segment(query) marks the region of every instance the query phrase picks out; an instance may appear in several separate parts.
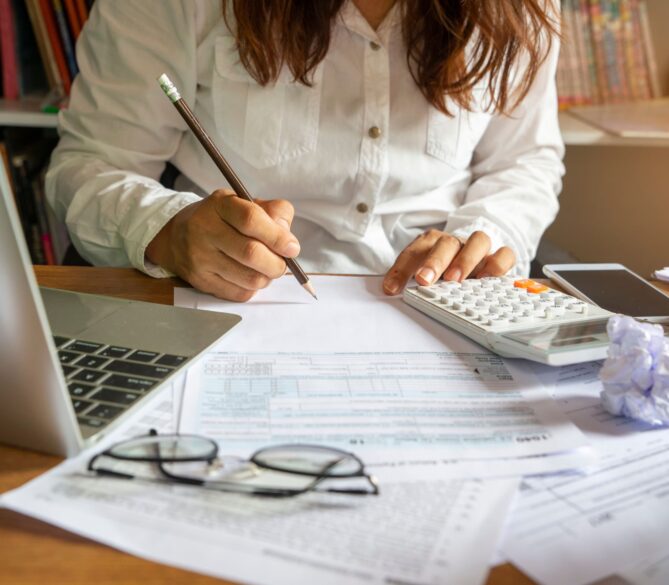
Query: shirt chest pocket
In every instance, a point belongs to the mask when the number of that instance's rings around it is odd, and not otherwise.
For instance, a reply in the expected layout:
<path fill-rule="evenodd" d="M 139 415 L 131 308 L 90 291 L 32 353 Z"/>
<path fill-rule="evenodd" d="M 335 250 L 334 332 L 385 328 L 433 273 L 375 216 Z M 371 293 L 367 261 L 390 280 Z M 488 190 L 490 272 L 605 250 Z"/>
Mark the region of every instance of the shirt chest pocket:
<path fill-rule="evenodd" d="M 215 70 L 213 75 L 212 94 L 217 128 L 223 140 L 250 164 L 257 168 L 271 167 L 314 151 L 317 145 L 320 108 L 322 67 L 316 70 L 312 88 L 294 81 L 288 71 L 282 71 L 277 82 L 264 86 L 259 85 L 249 74 L 240 62 L 234 38 L 225 36 L 217 38 L 215 48 Z"/>
<path fill-rule="evenodd" d="M 458 169 L 467 168 L 471 162 L 473 152 L 484 133 L 490 120 L 491 115 L 483 111 L 467 111 L 450 102 L 449 107 L 450 111 L 454 112 L 453 116 L 447 116 L 432 106 L 429 107 L 427 130 L 426 153 Z"/>

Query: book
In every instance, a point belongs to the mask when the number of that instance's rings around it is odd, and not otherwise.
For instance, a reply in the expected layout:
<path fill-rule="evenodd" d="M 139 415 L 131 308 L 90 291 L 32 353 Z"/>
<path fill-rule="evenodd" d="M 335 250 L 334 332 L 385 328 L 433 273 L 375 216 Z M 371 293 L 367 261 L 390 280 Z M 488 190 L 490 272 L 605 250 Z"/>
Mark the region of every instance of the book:
<path fill-rule="evenodd" d="M 81 30 L 81 24 L 77 8 L 75 5 L 75 0 L 63 0 L 65 11 L 72 35 L 74 43 L 77 40 Z"/>
<path fill-rule="evenodd" d="M 17 58 L 17 73 L 20 97 L 44 93 L 48 89 L 48 84 L 38 45 L 30 19 L 25 0 L 11 0 L 13 8 L 15 39 L 15 47 Z"/>
<path fill-rule="evenodd" d="M 52 5 L 58 32 L 64 52 L 68 69 L 72 80 L 76 77 L 78 70 L 74 49 L 74 43 L 68 25 L 64 9 L 61 0 L 52 0 Z"/>
<path fill-rule="evenodd" d="M 39 3 L 39 8 L 42 15 L 49 40 L 50 45 L 52 48 L 55 60 L 63 83 L 63 87 L 67 95 L 70 92 L 72 79 L 65 58 L 64 48 L 62 47 L 54 13 L 51 5 L 50 0 L 37 0 Z"/>
<path fill-rule="evenodd" d="M 64 94 L 63 81 L 60 74 L 51 45 L 42 14 L 40 9 L 38 0 L 26 0 L 26 5 L 37 43 L 46 75 L 50 88 L 60 94 Z"/>
<path fill-rule="evenodd" d="M 651 88 L 652 97 L 660 97 L 662 94 L 657 63 L 654 50 L 650 28 L 649 16 L 646 1 L 639 2 L 640 30 L 641 28 L 647 69 L 648 70 Z"/>
<path fill-rule="evenodd" d="M 5 99 L 15 100 L 19 97 L 19 69 L 18 56 L 16 50 L 16 33 L 14 23 L 14 12 L 12 0 L 0 0 L 0 56 L 2 67 L 2 94 Z"/>

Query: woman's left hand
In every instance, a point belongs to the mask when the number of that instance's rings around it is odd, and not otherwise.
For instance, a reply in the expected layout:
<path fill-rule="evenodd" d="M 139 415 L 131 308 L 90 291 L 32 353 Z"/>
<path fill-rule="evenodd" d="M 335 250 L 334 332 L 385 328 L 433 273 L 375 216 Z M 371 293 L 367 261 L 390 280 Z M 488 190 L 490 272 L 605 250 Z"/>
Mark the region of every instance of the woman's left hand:
<path fill-rule="evenodd" d="M 420 285 L 430 285 L 443 275 L 444 280 L 461 281 L 470 276 L 478 278 L 489 276 L 500 276 L 506 273 L 515 265 L 516 259 L 514 252 L 509 247 L 502 247 L 490 255 L 491 240 L 489 236 L 481 231 L 473 232 L 468 240 L 464 242 L 448 233 L 432 229 L 420 235 L 402 251 L 384 279 L 383 286 L 385 294 L 398 294 L 404 287 L 409 279 L 414 276 Z"/>

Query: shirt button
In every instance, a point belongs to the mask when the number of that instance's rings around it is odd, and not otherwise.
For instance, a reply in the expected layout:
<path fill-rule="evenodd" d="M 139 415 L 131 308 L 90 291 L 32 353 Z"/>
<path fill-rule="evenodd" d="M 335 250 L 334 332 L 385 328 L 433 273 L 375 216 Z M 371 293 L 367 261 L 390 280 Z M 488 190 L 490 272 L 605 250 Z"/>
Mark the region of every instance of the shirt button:
<path fill-rule="evenodd" d="M 373 126 L 368 130 L 368 134 L 371 138 L 376 139 L 380 137 L 382 132 L 380 128 L 376 126 Z"/>
<path fill-rule="evenodd" d="M 364 213 L 368 212 L 369 209 L 367 204 L 361 202 L 357 204 L 356 209 L 359 213 Z"/>
<path fill-rule="evenodd" d="M 373 41 L 370 42 L 370 47 L 375 51 L 377 51 L 381 49 L 382 48 L 380 44 Z"/>

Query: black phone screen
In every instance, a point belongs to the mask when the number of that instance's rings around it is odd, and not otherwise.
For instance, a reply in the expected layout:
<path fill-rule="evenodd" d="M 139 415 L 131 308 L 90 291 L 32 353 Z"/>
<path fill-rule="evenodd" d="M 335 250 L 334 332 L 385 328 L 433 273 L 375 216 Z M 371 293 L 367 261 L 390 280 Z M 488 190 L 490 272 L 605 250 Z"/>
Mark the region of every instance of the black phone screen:
<path fill-rule="evenodd" d="M 656 317 L 669 316 L 669 298 L 626 270 L 612 269 L 610 270 L 555 270 L 556 273 L 589 298 L 596 304 L 609 311 L 636 317 Z"/>

